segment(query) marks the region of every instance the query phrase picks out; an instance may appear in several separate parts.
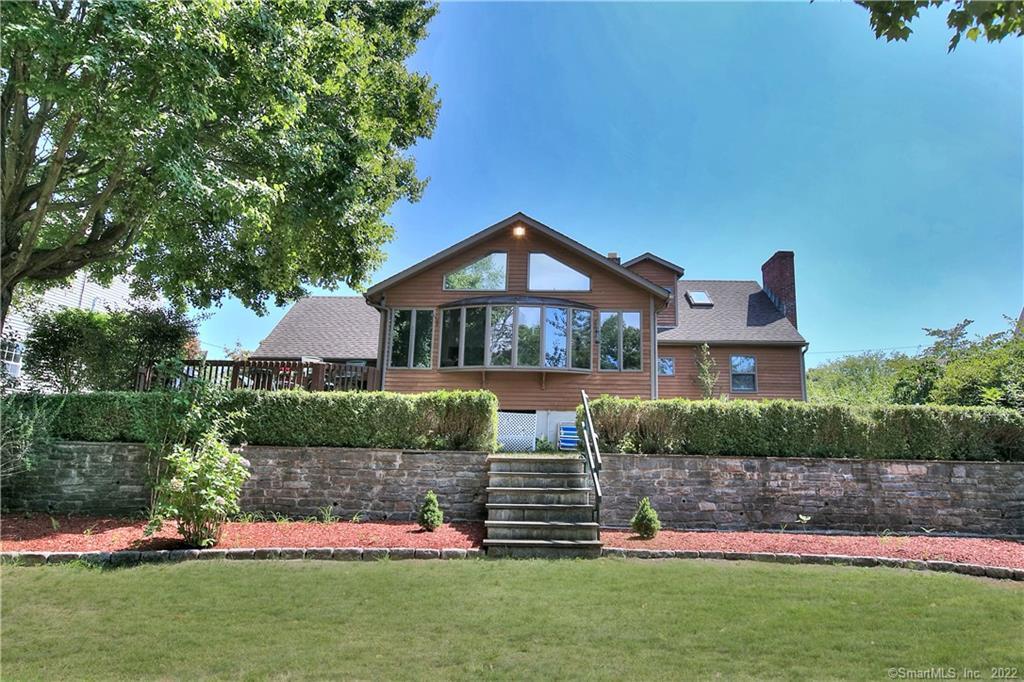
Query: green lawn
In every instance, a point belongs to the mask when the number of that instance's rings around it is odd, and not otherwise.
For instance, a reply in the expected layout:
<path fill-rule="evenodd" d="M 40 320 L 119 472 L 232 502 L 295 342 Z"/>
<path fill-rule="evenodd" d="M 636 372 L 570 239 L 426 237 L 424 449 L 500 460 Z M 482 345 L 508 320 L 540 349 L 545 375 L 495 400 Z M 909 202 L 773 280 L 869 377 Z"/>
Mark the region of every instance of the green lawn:
<path fill-rule="evenodd" d="M 241 678 L 389 678 L 694 678 L 887 679 L 888 668 L 973 668 L 986 680 L 992 667 L 1014 667 L 1024 676 L 1024 587 L 956 575 L 848 567 L 790 566 L 742 562 L 601 560 L 594 561 L 304 562 L 200 562 L 105 571 L 78 567 L 3 567 L 2 573 L 2 671 L 4 679 Z"/>

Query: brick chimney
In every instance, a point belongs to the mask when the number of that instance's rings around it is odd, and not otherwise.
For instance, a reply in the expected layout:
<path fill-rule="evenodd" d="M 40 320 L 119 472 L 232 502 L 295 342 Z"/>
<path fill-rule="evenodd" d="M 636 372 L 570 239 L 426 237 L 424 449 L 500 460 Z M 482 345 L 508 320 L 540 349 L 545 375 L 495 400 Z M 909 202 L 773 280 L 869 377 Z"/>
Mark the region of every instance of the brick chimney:
<path fill-rule="evenodd" d="M 794 251 L 778 251 L 762 265 L 762 286 L 777 308 L 797 327 L 797 315 L 794 258 Z"/>
<path fill-rule="evenodd" d="M 609 252 L 607 256 L 608 260 L 609 260 L 619 265 L 621 260 L 617 252 Z"/>

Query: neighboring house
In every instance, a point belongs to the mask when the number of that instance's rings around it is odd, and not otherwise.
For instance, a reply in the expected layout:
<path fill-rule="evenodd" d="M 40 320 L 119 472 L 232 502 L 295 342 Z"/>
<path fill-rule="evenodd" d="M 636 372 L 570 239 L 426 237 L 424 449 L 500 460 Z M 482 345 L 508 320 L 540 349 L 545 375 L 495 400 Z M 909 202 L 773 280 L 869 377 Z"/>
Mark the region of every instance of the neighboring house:
<path fill-rule="evenodd" d="M 34 307 L 39 311 L 73 308 L 94 311 L 124 309 L 136 305 L 140 302 L 132 296 L 128 282 L 120 277 L 114 278 L 107 287 L 91 280 L 84 271 L 79 271 L 68 286 L 51 288 L 45 292 Z M 12 342 L 6 339 L 0 344 L 0 355 L 9 375 L 16 377 L 21 376 L 22 350 L 22 342 L 32 329 L 32 322 L 29 315 L 16 309 L 12 309 L 7 316 L 4 326 L 4 337 L 12 336 L 18 340 Z"/>
<path fill-rule="evenodd" d="M 380 313 L 368 305 L 362 296 L 315 296 L 301 299 L 296 302 L 251 355 L 251 359 L 272 360 L 311 360 L 376 366 L 380 333 Z"/>
<path fill-rule="evenodd" d="M 312 298 L 299 301 L 273 332 L 257 351 L 265 357 L 295 358 L 302 355 L 343 357 L 350 354 L 345 341 L 363 323 L 366 335 L 376 325 L 374 344 L 384 391 L 418 392 L 436 389 L 489 389 L 496 394 L 505 420 L 517 421 L 554 441 L 555 425 L 572 422 L 582 388 L 591 395 L 610 394 L 628 397 L 700 397 L 695 359 L 699 345 L 708 343 L 721 375 L 714 394 L 747 399 L 805 398 L 803 356 L 807 343 L 797 330 L 793 252 L 779 251 L 762 266 L 762 281 L 682 280 L 683 268 L 649 252 L 622 264 L 616 254 L 604 256 L 519 212 L 369 288 L 364 300 L 385 316 L 368 316 L 347 298 Z M 345 352 L 321 350 L 302 329 L 308 325 L 324 344 L 336 339 Z M 316 320 L 312 305 L 320 306 L 330 318 Z M 288 321 L 296 311 L 298 324 Z"/>

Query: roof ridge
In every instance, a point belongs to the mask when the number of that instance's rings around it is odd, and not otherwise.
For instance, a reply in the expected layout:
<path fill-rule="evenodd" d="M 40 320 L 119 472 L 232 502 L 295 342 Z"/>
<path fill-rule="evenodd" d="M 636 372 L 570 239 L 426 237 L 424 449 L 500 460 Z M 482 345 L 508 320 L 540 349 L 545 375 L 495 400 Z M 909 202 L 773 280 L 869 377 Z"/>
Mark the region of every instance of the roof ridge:
<path fill-rule="evenodd" d="M 751 283 L 760 286 L 760 284 L 756 280 L 740 279 L 736 280 L 728 279 L 717 279 L 695 278 L 691 279 L 687 278 L 681 278 L 679 282 L 704 282 L 727 283 Z"/>

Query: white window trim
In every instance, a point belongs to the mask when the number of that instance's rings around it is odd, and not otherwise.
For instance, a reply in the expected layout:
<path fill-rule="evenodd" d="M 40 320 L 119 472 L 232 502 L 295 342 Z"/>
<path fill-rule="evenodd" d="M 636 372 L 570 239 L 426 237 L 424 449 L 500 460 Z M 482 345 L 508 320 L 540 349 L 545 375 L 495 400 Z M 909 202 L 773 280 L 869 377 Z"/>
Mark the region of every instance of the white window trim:
<path fill-rule="evenodd" d="M 730 355 L 730 393 L 737 393 L 750 394 L 758 392 L 757 365 L 757 360 L 756 356 L 750 355 L 736 354 L 738 355 Z M 738 357 L 749 358 L 754 361 L 754 372 L 733 372 L 733 359 Z M 734 376 L 752 376 L 754 380 L 754 389 L 736 389 L 733 381 Z"/>
<path fill-rule="evenodd" d="M 618 368 L 614 369 L 609 369 L 600 367 L 601 352 L 600 351 L 600 335 L 598 332 L 598 371 L 603 372 L 640 373 L 644 372 L 643 333 L 643 314 L 641 310 L 623 309 L 616 310 L 600 310 L 598 313 L 598 325 L 600 328 L 600 314 L 612 314 L 618 316 Z M 624 313 L 635 313 L 640 316 L 640 322 L 638 328 L 641 334 L 640 349 L 640 367 L 636 369 L 624 369 L 623 347 Z"/>
<path fill-rule="evenodd" d="M 555 293 L 589 293 L 593 291 L 592 276 L 569 265 L 560 259 L 546 252 L 535 251 L 529 253 L 527 257 L 526 280 L 526 290 L 532 292 Z M 549 257 L 565 267 L 587 278 L 588 284 L 588 288 L 584 289 L 560 289 L 532 288 L 530 285 L 530 258 L 534 255 L 541 255 Z"/>
<path fill-rule="evenodd" d="M 387 369 L 412 370 L 424 371 L 433 369 L 433 337 L 435 310 L 431 308 L 415 308 L 397 307 L 391 309 L 388 334 L 387 363 Z M 394 339 L 394 315 L 400 311 L 411 311 L 411 317 L 409 335 L 409 346 L 406 365 L 393 365 L 393 355 L 392 351 Z M 415 338 L 417 313 L 421 311 L 431 313 L 431 328 L 429 358 L 427 366 L 423 367 L 414 366 Z"/>
<path fill-rule="evenodd" d="M 465 292 L 483 291 L 482 292 L 508 291 L 508 251 L 498 250 L 488 253 L 464 265 L 460 268 L 444 272 L 442 276 L 442 290 L 446 291 Z M 477 262 L 497 254 L 503 254 L 505 257 L 505 269 L 502 287 L 494 289 L 486 288 L 457 288 L 447 286 L 447 280 L 448 276 Z"/>

